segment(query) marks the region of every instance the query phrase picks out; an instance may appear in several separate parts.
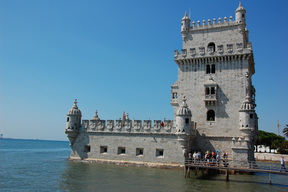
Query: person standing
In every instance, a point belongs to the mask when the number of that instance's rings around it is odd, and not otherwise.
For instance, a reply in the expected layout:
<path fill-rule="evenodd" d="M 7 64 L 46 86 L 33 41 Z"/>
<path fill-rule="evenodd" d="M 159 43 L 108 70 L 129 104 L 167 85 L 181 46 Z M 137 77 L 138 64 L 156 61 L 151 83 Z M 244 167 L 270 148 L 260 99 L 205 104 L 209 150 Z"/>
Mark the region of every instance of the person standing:
<path fill-rule="evenodd" d="M 219 168 L 220 162 L 220 152 L 218 152 L 216 156 L 217 165 Z"/>
<path fill-rule="evenodd" d="M 285 173 L 286 172 L 285 163 L 284 158 L 285 157 L 281 156 L 280 163 L 281 164 L 280 173 L 284 168 Z"/>

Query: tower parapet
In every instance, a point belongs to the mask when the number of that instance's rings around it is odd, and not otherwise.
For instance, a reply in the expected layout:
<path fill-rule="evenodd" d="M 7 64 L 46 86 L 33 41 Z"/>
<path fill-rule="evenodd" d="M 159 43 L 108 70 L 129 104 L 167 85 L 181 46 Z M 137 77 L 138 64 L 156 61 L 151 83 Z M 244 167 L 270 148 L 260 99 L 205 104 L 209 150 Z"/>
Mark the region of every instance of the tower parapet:
<path fill-rule="evenodd" d="M 82 120 L 82 127 L 81 132 L 103 132 L 118 133 L 116 132 L 123 133 L 141 133 L 145 134 L 152 133 L 169 133 L 167 134 L 175 133 L 175 128 L 173 128 L 173 120 L 154 120 L 152 125 L 152 120 L 98 120 Z"/>

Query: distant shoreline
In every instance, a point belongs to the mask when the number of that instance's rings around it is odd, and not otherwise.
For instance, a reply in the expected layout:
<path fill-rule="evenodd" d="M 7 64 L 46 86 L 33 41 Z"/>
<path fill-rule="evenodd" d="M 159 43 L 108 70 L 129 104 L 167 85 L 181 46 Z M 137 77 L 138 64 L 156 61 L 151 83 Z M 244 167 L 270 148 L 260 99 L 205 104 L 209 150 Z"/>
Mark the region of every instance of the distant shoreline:
<path fill-rule="evenodd" d="M 4 137 L 0 138 L 0 141 L 2 139 L 3 140 L 23 140 L 38 141 L 48 141 L 63 142 L 70 142 L 67 140 L 52 140 L 38 139 L 29 139 L 15 138 L 7 138 Z"/>

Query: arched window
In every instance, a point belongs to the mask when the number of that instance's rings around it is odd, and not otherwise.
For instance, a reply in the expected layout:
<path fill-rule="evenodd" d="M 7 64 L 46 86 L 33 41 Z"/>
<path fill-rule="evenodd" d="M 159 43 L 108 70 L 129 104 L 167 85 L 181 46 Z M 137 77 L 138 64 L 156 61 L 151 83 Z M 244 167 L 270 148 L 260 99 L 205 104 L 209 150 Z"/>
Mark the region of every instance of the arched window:
<path fill-rule="evenodd" d="M 185 121 L 186 124 L 189 124 L 189 118 L 186 118 Z"/>
<path fill-rule="evenodd" d="M 213 110 L 209 110 L 207 113 L 207 121 L 215 121 L 215 112 Z"/>
<path fill-rule="evenodd" d="M 67 122 L 69 122 L 69 117 L 67 117 Z"/>
<path fill-rule="evenodd" d="M 208 44 L 208 48 L 211 52 L 215 52 L 215 43 L 212 42 Z"/>

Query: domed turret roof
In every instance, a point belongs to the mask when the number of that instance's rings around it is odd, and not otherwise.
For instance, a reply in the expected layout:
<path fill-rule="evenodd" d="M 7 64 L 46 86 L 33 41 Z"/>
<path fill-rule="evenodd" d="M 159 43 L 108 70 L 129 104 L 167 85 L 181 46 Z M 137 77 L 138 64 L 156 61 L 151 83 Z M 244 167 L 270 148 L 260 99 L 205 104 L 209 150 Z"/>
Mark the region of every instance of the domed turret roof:
<path fill-rule="evenodd" d="M 183 18 L 181 19 L 184 20 L 190 20 L 190 19 L 185 11 L 185 14 Z"/>
<path fill-rule="evenodd" d="M 242 5 L 242 3 L 240 2 L 238 7 L 235 12 L 242 11 L 246 12 L 246 11 Z"/>
<path fill-rule="evenodd" d="M 91 119 L 92 120 L 100 120 L 99 115 L 98 117 L 98 112 L 97 109 L 94 115 Z"/>
<path fill-rule="evenodd" d="M 184 95 L 183 100 L 183 102 L 177 111 L 176 115 L 186 115 L 190 116 L 192 115 L 191 111 L 188 107 L 187 103 L 186 102 L 187 99 L 186 99 Z"/>
<path fill-rule="evenodd" d="M 81 115 L 82 114 L 80 110 L 78 108 L 77 103 L 77 99 L 75 99 L 74 104 L 70 110 L 68 111 L 68 115 Z"/>
<path fill-rule="evenodd" d="M 247 96 L 245 101 L 243 102 L 241 106 L 241 110 L 254 110 L 255 106 L 255 104 L 254 104 L 250 101 L 250 97 L 248 96 Z"/>

